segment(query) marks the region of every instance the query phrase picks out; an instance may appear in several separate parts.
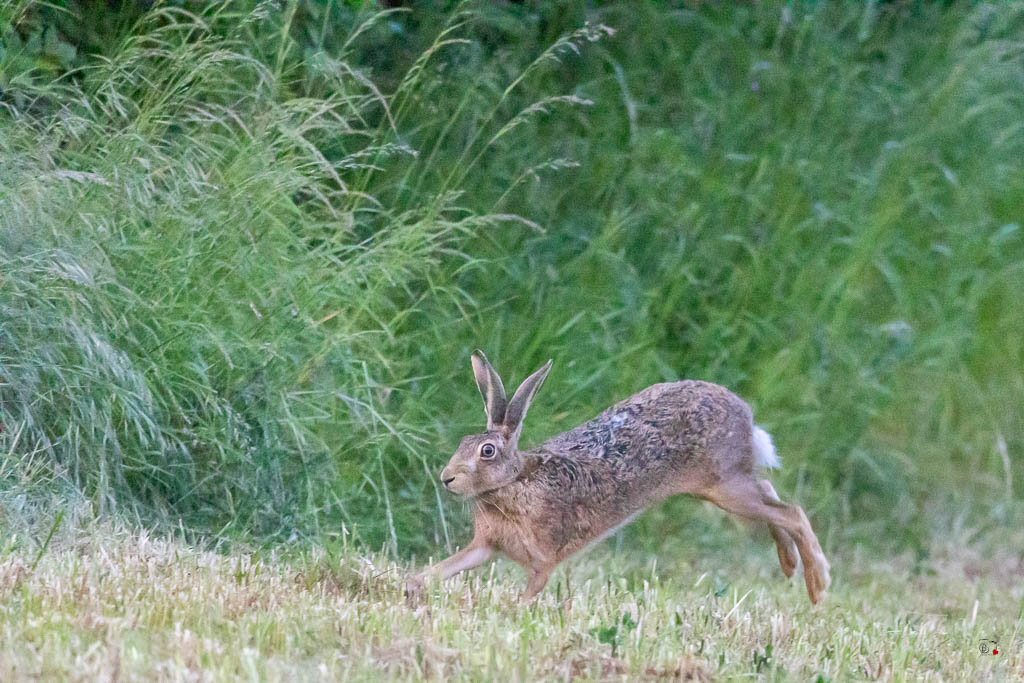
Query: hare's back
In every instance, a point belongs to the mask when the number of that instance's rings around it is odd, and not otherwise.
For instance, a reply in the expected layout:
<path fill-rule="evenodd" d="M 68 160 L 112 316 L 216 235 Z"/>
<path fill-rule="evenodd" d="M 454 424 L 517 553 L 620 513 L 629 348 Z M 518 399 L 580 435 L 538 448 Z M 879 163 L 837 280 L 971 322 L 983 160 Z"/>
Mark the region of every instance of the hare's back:
<path fill-rule="evenodd" d="M 681 445 L 703 444 L 709 439 L 718 440 L 738 432 L 748 436 L 752 425 L 752 413 L 747 403 L 723 386 L 698 380 L 686 380 L 653 385 L 616 405 L 613 409 L 624 406 L 627 411 L 635 410 L 638 417 L 655 425 L 668 443 L 677 442 Z"/>
<path fill-rule="evenodd" d="M 720 385 L 696 380 L 686 380 L 676 382 L 655 384 L 612 406 L 591 420 L 553 439 L 551 445 L 574 459 L 610 459 L 675 460 L 680 453 L 691 454 L 706 450 L 710 444 L 726 441 L 749 439 L 752 425 L 751 410 L 744 401 Z"/>

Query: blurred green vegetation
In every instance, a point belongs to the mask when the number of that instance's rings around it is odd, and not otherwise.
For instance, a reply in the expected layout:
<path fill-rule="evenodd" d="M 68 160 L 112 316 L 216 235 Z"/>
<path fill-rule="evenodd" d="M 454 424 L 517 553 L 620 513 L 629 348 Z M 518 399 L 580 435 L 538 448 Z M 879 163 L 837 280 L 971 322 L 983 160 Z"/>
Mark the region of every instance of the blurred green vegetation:
<path fill-rule="evenodd" d="M 9 497 L 54 486 L 80 492 L 99 508 L 158 524 L 246 537 L 328 539 L 346 529 L 368 545 L 407 554 L 462 540 L 468 515 L 438 491 L 434 475 L 463 435 L 484 425 L 467 358 L 481 346 L 511 385 L 552 356 L 555 367 L 525 428 L 524 444 L 535 444 L 654 382 L 689 377 L 721 382 L 749 401 L 783 456 L 778 488 L 804 503 L 827 539 L 923 549 L 930 535 L 966 516 L 985 524 L 1012 524 L 1024 482 L 1024 322 L 1016 298 L 1024 288 L 1024 7 L 1010 4 L 836 3 L 424 3 L 386 12 L 369 3 L 285 2 L 54 4 L 17 0 L 0 9 L 0 454 L 0 487 Z M 644 516 L 631 538 L 657 546 L 714 524 L 680 500 Z"/>

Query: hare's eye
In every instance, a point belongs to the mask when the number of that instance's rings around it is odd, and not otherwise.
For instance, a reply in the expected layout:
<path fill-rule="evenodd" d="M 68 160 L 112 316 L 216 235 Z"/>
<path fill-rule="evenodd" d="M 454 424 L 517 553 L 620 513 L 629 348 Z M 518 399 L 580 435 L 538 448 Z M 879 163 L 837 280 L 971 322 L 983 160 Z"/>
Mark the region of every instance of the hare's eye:
<path fill-rule="evenodd" d="M 486 459 L 489 459 L 494 457 L 496 451 L 493 445 L 489 443 L 483 445 L 481 449 L 481 456 Z"/>

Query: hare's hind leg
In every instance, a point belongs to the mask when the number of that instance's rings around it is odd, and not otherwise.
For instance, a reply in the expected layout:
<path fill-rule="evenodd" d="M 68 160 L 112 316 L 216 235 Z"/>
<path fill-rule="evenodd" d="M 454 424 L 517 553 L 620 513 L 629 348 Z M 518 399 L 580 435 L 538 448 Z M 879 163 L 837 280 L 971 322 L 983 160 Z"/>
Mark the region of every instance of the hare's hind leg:
<path fill-rule="evenodd" d="M 799 558 L 796 544 L 792 536 L 781 526 L 769 523 L 769 530 L 776 544 L 781 568 L 785 576 L 789 579 L 794 574 Z M 780 500 L 772 484 L 767 479 L 762 479 L 757 483 L 763 495 L 771 498 L 777 501 Z"/>
<path fill-rule="evenodd" d="M 749 519 L 767 522 L 788 534 L 795 543 L 804 568 L 804 578 L 809 597 L 813 603 L 818 603 L 830 583 L 829 566 L 804 511 L 799 506 L 785 503 L 769 493 L 756 479 L 744 477 L 725 481 L 710 489 L 702 492 L 702 496 L 725 510 Z"/>

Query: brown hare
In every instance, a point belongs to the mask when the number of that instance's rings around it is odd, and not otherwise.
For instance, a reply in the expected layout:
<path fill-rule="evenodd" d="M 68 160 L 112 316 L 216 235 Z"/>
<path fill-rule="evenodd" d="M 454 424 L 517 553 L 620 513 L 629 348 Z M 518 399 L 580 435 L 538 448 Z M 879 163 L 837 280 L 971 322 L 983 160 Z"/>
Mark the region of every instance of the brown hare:
<path fill-rule="evenodd" d="M 605 410 L 599 416 L 532 449 L 520 452 L 517 443 L 528 407 L 551 369 L 551 360 L 524 381 L 509 401 L 497 373 L 479 349 L 472 356 L 473 372 L 487 412 L 487 432 L 465 437 L 440 476 L 447 490 L 475 501 L 474 537 L 467 547 L 409 580 L 406 591 L 418 594 L 428 574 L 446 578 L 478 565 L 501 551 L 529 572 L 523 601 L 531 600 L 544 588 L 555 566 L 578 551 L 606 537 L 655 502 L 676 494 L 692 494 L 744 518 L 768 522 L 784 575 L 791 577 L 800 558 L 810 601 L 817 604 L 830 583 L 829 566 L 804 511 L 797 505 L 781 502 L 769 480 L 759 478 L 754 468 L 780 466 L 769 435 L 753 424 L 750 406 L 725 388 L 699 380 L 655 384 Z"/>

